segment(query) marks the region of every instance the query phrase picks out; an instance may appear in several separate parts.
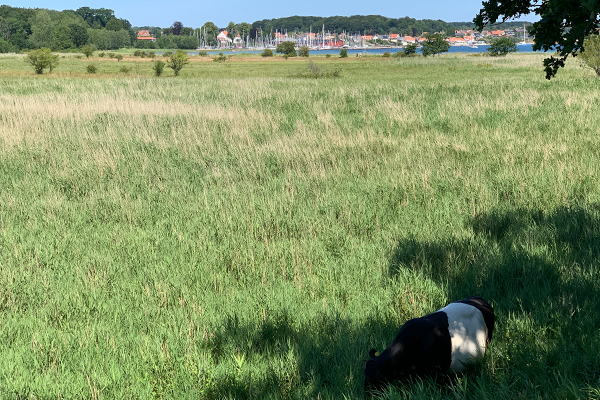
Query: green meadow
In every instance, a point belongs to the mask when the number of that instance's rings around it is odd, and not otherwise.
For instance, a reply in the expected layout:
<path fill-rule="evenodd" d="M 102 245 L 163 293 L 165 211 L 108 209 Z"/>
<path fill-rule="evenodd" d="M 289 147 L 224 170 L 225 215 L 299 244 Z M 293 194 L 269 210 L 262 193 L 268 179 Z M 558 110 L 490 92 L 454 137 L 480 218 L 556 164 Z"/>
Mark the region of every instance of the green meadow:
<path fill-rule="evenodd" d="M 541 54 L 516 54 L 503 58 L 449 54 L 430 58 L 308 58 L 323 71 L 339 70 L 339 76 L 322 79 L 297 78 L 308 59 L 272 59 L 235 55 L 222 64 L 196 55 L 176 79 L 167 67 L 162 78 L 152 76 L 152 61 L 127 56 L 123 61 L 65 55 L 52 73 L 36 76 L 20 55 L 0 56 L 0 399 L 363 399 L 364 366 L 371 348 L 385 349 L 404 322 L 471 295 L 480 295 L 493 305 L 497 320 L 492 343 L 482 363 L 443 385 L 426 378 L 389 387 L 381 399 L 600 399 L 600 79 L 573 59 L 551 82 L 544 79 Z M 97 65 L 98 74 L 86 74 L 87 64 Z"/>

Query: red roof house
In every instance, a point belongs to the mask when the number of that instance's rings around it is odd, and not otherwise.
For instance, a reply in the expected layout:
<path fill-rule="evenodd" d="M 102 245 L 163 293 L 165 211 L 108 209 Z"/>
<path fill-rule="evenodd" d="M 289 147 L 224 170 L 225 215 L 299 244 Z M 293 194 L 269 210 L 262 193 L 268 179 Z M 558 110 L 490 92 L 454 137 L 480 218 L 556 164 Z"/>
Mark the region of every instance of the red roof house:
<path fill-rule="evenodd" d="M 138 32 L 137 39 L 138 40 L 149 40 L 153 42 L 157 41 L 156 40 L 156 38 L 151 36 L 148 30 L 141 30 Z"/>

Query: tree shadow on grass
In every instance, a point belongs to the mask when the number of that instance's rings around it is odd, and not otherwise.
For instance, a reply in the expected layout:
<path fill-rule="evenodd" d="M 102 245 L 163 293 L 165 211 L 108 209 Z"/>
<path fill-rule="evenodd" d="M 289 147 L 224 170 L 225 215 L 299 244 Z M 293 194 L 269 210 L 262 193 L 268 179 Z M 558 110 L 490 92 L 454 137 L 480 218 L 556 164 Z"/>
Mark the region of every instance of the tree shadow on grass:
<path fill-rule="evenodd" d="M 467 222 L 473 233 L 468 239 L 446 239 L 435 242 L 425 242 L 412 239 L 400 240 L 390 260 L 389 273 L 392 280 L 402 274 L 420 272 L 445 288 L 451 301 L 477 294 L 491 302 L 495 309 L 497 324 L 493 343 L 498 365 L 506 371 L 492 379 L 511 385 L 516 384 L 529 395 L 538 396 L 557 395 L 557 387 L 552 385 L 548 379 L 549 373 L 557 382 L 566 376 L 568 382 L 577 382 L 579 389 L 600 382 L 600 288 L 600 205 L 586 207 L 562 207 L 550 212 L 524 209 L 498 210 L 478 216 Z M 572 397 L 570 388 L 562 397 Z"/>
<path fill-rule="evenodd" d="M 252 370 L 253 359 L 256 365 L 267 365 L 267 367 L 247 373 L 241 370 L 239 374 L 230 373 L 215 383 L 207 397 L 220 398 L 342 398 L 346 396 L 350 398 L 363 397 L 364 365 L 371 333 L 395 335 L 398 327 L 388 325 L 383 321 L 369 321 L 359 326 L 342 317 L 325 313 L 316 317 L 308 325 L 298 326 L 294 316 L 281 312 L 266 319 L 263 323 L 258 325 L 241 323 L 236 317 L 228 317 L 225 323 L 207 343 L 207 347 L 216 363 L 224 361 L 234 353 L 249 355 L 247 368 Z"/>
<path fill-rule="evenodd" d="M 428 379 L 401 386 L 384 396 L 391 398 L 452 398 L 461 397 L 486 398 L 493 394 L 500 398 L 574 398 L 583 395 L 586 387 L 593 387 L 600 377 L 600 340 L 598 326 L 600 319 L 600 208 L 565 208 L 549 212 L 521 209 L 493 211 L 467 221 L 472 233 L 467 239 L 447 239 L 434 242 L 424 242 L 413 239 L 401 240 L 390 258 L 388 279 L 393 280 L 404 274 L 424 275 L 446 290 L 448 299 L 455 300 L 479 294 L 495 306 L 497 321 L 491 352 L 484 364 L 469 373 L 464 381 L 454 381 L 444 390 Z M 243 321 L 234 316 L 227 316 L 224 323 L 205 342 L 203 351 L 209 354 L 215 365 L 212 382 L 203 393 L 203 398 L 363 398 L 364 365 L 367 351 L 373 344 L 391 340 L 400 327 L 388 319 L 374 317 L 359 323 L 331 312 L 300 320 L 284 310 L 272 313 L 260 323 Z"/>

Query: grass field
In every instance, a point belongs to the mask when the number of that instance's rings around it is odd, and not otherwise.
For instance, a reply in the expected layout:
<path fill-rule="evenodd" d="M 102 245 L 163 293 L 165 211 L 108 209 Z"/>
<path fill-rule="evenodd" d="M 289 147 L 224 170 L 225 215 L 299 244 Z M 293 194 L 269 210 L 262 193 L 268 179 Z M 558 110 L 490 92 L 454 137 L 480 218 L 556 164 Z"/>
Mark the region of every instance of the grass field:
<path fill-rule="evenodd" d="M 471 295 L 481 295 L 495 307 L 497 323 L 492 344 L 483 363 L 444 388 L 426 380 L 391 387 L 382 399 L 599 399 L 600 387 L 600 81 L 574 61 L 551 82 L 544 79 L 542 55 L 526 54 L 498 58 L 448 55 L 432 58 L 310 58 L 324 70 L 340 69 L 340 78 L 296 79 L 293 72 L 306 67 L 306 59 L 272 60 L 237 56 L 222 64 L 198 57 L 177 76 L 153 77 L 150 61 L 63 58 L 54 73 L 36 77 L 20 56 L 0 56 L 0 397 L 11 399 L 216 399 L 229 398 L 334 399 L 363 397 L 364 365 L 371 347 L 385 348 L 405 321 Z M 98 75 L 84 73 L 90 62 L 98 66 Z M 117 72 L 124 65 L 132 68 L 127 74 Z"/>

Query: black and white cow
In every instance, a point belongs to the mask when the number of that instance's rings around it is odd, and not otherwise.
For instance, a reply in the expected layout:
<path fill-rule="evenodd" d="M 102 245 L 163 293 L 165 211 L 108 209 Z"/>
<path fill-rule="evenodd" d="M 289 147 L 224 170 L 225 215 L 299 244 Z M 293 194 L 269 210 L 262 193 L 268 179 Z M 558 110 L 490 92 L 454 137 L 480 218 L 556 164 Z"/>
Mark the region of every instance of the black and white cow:
<path fill-rule="evenodd" d="M 480 297 L 470 297 L 453 303 L 437 311 L 422 317 L 409 320 L 402 327 L 393 342 L 379 355 L 373 348 L 369 354 L 370 358 L 367 362 L 365 370 L 365 389 L 381 389 L 386 383 L 416 375 L 433 375 L 437 373 L 456 373 L 464 369 L 466 365 L 474 362 L 482 357 L 492 337 L 495 319 L 493 308 Z"/>

